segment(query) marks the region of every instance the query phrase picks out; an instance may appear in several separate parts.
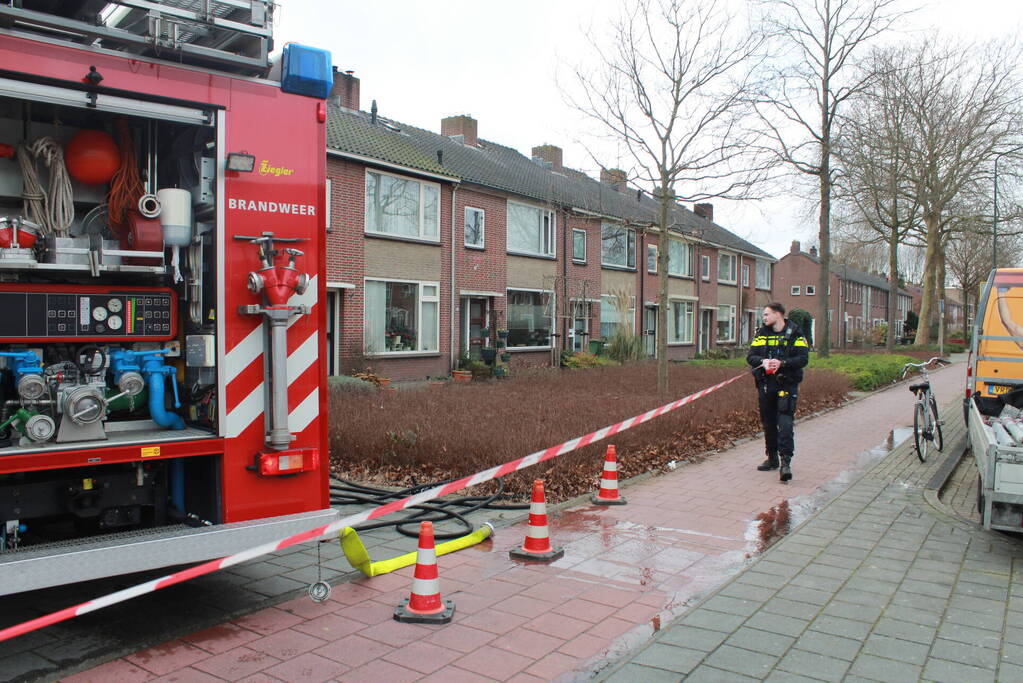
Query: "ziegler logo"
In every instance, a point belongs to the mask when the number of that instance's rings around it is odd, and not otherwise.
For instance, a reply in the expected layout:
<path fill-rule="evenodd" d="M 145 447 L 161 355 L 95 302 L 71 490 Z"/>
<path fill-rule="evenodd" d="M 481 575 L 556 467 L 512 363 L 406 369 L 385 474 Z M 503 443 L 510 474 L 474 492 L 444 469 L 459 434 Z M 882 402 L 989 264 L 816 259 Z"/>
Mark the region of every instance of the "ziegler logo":
<path fill-rule="evenodd" d="M 263 176 L 271 175 L 277 177 L 286 176 L 290 176 L 294 174 L 294 169 L 281 166 L 273 166 L 266 160 L 261 160 L 259 167 L 259 174 Z"/>

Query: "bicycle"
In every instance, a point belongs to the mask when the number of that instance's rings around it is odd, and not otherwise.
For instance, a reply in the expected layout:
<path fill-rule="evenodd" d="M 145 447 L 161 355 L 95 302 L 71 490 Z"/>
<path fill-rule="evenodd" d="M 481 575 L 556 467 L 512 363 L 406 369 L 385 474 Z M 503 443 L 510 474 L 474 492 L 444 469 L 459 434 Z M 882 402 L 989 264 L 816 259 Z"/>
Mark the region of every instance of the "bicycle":
<path fill-rule="evenodd" d="M 934 357 L 923 363 L 906 363 L 901 378 L 905 378 L 911 367 L 919 369 L 923 381 L 910 385 L 909 389 L 916 396 L 913 428 L 914 444 L 917 455 L 921 463 L 926 462 L 929 445 L 931 442 L 939 453 L 943 449 L 942 421 L 939 416 L 937 403 L 932 392 L 927 367 L 935 362 L 948 364 L 948 361 L 938 357 Z"/>

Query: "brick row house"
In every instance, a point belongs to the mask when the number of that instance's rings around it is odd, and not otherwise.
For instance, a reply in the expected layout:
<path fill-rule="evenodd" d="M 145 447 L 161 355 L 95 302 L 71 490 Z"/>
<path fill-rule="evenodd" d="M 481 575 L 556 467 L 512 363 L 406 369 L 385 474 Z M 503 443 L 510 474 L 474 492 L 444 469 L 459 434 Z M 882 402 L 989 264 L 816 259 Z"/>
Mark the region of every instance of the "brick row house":
<path fill-rule="evenodd" d="M 888 306 L 888 281 L 885 277 L 869 273 L 843 263 L 831 263 L 830 267 L 828 312 L 831 323 L 831 346 L 837 348 L 860 346 L 874 342 L 875 331 L 887 322 Z M 809 252 L 803 252 L 799 241 L 793 241 L 789 252 L 776 263 L 774 270 L 776 294 L 787 310 L 802 309 L 814 317 L 813 335 L 816 340 L 816 319 L 819 314 L 819 303 L 817 288 L 819 282 L 820 262 L 816 247 L 811 247 Z M 905 323 L 909 311 L 914 309 L 911 291 L 900 287 L 896 294 L 895 332 L 897 337 L 903 336 Z"/>
<path fill-rule="evenodd" d="M 627 325 L 644 336 L 648 353 L 654 354 L 657 289 L 656 254 L 663 241 L 656 228 L 657 202 L 627 186 L 622 171 L 603 171 L 599 180 L 563 166 L 561 149 L 550 144 L 534 147 L 531 158 L 478 136 L 478 122 L 467 115 L 444 118 L 439 134 L 394 121 L 359 109 L 359 80 L 346 73 L 335 73 L 335 98 L 329 102 L 327 129 L 329 366 L 335 375 L 365 364 L 397 380 L 444 376 L 465 356 L 478 357 L 488 330 L 506 329 L 511 368 L 552 364 L 559 349 L 587 350 L 591 341 L 610 337 L 617 325 Z M 772 256 L 714 223 L 711 204 L 672 208 L 668 342 L 670 359 L 692 358 L 699 350 L 748 342 L 761 306 L 771 300 Z"/>

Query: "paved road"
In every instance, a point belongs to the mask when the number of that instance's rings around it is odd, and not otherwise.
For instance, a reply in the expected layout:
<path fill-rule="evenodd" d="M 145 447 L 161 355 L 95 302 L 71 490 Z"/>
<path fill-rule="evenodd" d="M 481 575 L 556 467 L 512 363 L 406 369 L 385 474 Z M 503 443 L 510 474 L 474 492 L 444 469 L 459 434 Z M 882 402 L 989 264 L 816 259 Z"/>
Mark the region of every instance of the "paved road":
<path fill-rule="evenodd" d="M 457 604 L 455 623 L 440 628 L 398 624 L 390 618 L 395 604 L 409 592 L 411 569 L 338 585 L 330 601 L 320 606 L 300 597 L 206 630 L 188 634 L 80 673 L 74 680 L 151 679 L 168 676 L 176 680 L 232 680 L 258 674 L 265 680 L 364 680 L 381 676 L 393 680 L 548 680 L 561 676 L 586 677 L 621 662 L 621 657 L 646 642 L 706 594 L 754 562 L 758 544 L 756 516 L 788 500 L 798 521 L 845 488 L 867 467 L 883 456 L 891 431 L 909 422 L 912 400 L 901 385 L 799 424 L 793 483 L 778 483 L 777 473 L 758 473 L 753 467 L 763 458 L 760 442 L 745 442 L 704 462 L 628 486 L 629 505 L 616 508 L 576 505 L 551 516 L 555 543 L 566 546 L 566 558 L 548 566 L 520 565 L 509 560 L 506 550 L 522 542 L 522 525 L 501 529 L 493 542 L 441 558 L 441 588 Z M 963 371 L 961 365 L 933 374 L 933 382 L 943 403 L 959 393 Z M 900 487 L 912 486 L 913 470 L 885 463 L 887 477 L 898 479 Z"/>

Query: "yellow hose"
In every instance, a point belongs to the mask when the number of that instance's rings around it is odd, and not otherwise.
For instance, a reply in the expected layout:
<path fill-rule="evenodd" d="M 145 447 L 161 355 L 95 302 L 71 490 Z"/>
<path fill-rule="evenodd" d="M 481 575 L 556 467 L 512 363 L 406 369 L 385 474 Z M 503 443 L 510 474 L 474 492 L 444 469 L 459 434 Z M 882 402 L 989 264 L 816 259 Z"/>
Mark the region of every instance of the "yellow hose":
<path fill-rule="evenodd" d="M 387 560 L 373 562 L 354 528 L 345 526 L 340 533 L 340 545 L 349 563 L 368 577 L 372 577 L 391 572 L 415 563 L 417 555 L 416 550 Z M 490 537 L 495 530 L 489 522 L 485 522 L 481 527 L 465 536 L 435 545 L 436 556 L 440 556 L 475 545 Z"/>

